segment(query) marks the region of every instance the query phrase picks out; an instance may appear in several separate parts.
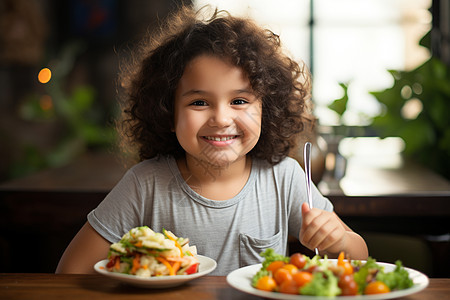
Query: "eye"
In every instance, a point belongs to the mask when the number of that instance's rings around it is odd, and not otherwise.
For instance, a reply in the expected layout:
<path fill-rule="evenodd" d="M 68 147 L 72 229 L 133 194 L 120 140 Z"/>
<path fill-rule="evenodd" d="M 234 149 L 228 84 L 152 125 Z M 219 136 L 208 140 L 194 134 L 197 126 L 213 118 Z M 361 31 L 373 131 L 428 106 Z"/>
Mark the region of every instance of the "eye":
<path fill-rule="evenodd" d="M 235 105 L 240 105 L 250 103 L 246 100 L 241 98 L 237 99 L 232 100 L 232 104 Z"/>
<path fill-rule="evenodd" d="M 202 100 L 195 100 L 197 101 L 193 101 L 190 105 L 195 106 L 205 106 L 207 105 L 206 101 Z"/>

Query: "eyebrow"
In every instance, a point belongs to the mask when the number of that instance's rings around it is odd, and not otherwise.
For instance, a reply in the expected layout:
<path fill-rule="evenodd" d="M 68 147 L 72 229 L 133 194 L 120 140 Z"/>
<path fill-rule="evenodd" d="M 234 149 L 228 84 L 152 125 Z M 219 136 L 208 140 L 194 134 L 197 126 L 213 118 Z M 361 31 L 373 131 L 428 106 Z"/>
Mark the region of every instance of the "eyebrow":
<path fill-rule="evenodd" d="M 206 95 L 211 94 L 208 92 L 203 90 L 191 89 L 193 90 L 189 90 L 182 94 L 181 96 L 184 97 L 191 95 L 197 94 Z M 238 89 L 233 91 L 234 94 L 241 94 L 243 93 L 254 94 L 252 90 L 247 88 L 242 88 L 244 89 Z"/>
<path fill-rule="evenodd" d="M 195 94 L 209 94 L 205 91 L 201 90 L 189 90 L 185 92 L 181 95 L 183 97 Z"/>

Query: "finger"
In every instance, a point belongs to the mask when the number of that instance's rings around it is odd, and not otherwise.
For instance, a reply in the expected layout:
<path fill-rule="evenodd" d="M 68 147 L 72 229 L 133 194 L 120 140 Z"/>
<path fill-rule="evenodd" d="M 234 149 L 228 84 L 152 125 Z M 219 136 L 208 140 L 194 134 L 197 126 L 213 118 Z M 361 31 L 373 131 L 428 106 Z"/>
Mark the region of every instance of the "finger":
<path fill-rule="evenodd" d="M 324 225 L 318 231 L 315 236 L 312 237 L 311 242 L 313 244 L 320 250 L 326 250 L 330 247 L 331 247 L 338 242 L 342 236 L 338 227 L 333 223 L 328 223 Z"/>
<path fill-rule="evenodd" d="M 300 240 L 304 245 L 308 247 L 314 248 L 323 240 L 320 238 L 323 233 L 319 233 L 322 227 L 326 224 L 327 220 L 326 216 L 324 217 L 322 213 L 318 212 L 320 213 L 316 216 L 308 215 L 308 220 L 304 220 L 300 232 Z"/>
<path fill-rule="evenodd" d="M 310 210 L 310 208 L 307 202 L 304 202 L 301 207 L 302 215 L 303 215 L 309 212 Z"/>
<path fill-rule="evenodd" d="M 311 222 L 313 222 L 315 218 L 316 218 L 321 215 L 321 210 L 317 209 L 311 209 L 307 203 L 303 203 L 301 207 L 302 211 L 302 227 L 305 226 L 309 226 Z"/>
<path fill-rule="evenodd" d="M 317 248 L 320 250 L 324 250 L 321 248 L 319 248 L 319 245 L 325 241 L 328 237 L 329 230 L 329 226 L 326 224 L 324 224 L 316 230 L 309 240 L 309 243 L 312 247 Z"/>
<path fill-rule="evenodd" d="M 315 225 L 313 234 L 309 237 L 309 241 L 308 241 L 310 245 L 316 248 L 319 248 L 319 250 L 325 250 L 324 247 L 328 246 L 330 237 L 335 230 L 337 230 L 336 225 L 336 224 L 332 222 L 328 219 L 326 215 L 322 216 L 319 220 L 319 218 L 314 221 Z M 325 243 L 325 245 L 322 244 Z"/>
<path fill-rule="evenodd" d="M 325 239 L 319 244 L 318 248 L 320 249 L 327 250 L 331 252 L 339 252 L 341 248 L 341 244 L 342 246 L 345 242 L 344 240 L 345 238 L 345 230 L 338 226 L 336 228 L 331 231 L 328 235 L 326 239 Z"/>

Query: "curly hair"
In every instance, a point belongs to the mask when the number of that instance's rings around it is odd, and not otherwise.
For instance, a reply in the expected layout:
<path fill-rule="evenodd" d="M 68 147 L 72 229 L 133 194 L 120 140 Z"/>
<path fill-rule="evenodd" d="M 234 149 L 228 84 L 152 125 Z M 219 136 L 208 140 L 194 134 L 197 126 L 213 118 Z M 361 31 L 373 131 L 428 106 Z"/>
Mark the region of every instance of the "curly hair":
<path fill-rule="evenodd" d="M 262 29 L 249 19 L 233 17 L 228 12 L 215 10 L 210 18 L 201 19 L 200 14 L 203 10 L 196 12 L 191 7 L 183 7 L 170 17 L 165 25 L 161 27 L 159 33 L 144 42 L 133 62 L 121 73 L 120 82 L 123 89 L 122 113 L 118 128 L 123 137 L 123 146 L 136 148 L 140 161 L 162 155 L 183 156 L 185 153 L 172 130 L 174 119 L 174 97 L 176 88 L 187 64 L 194 58 L 204 54 L 218 57 L 242 69 L 249 79 L 251 87 L 262 102 L 262 112 L 261 135 L 256 145 L 249 153 L 252 157 L 263 159 L 272 164 L 276 164 L 289 153 L 296 144 L 296 138 L 304 128 L 305 117 L 308 113 L 306 102 L 310 96 L 310 74 L 306 69 L 283 53 L 279 36 L 268 30 Z"/>

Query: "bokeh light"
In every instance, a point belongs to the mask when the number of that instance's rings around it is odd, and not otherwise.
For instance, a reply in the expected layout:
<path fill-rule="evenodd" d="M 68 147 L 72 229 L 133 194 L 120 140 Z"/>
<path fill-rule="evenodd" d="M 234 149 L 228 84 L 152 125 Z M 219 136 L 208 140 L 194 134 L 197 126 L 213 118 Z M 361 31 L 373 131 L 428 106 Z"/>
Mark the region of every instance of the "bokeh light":
<path fill-rule="evenodd" d="M 38 78 L 39 82 L 44 84 L 49 82 L 51 78 L 51 70 L 47 68 L 42 68 L 44 69 L 41 69 L 38 75 Z"/>
<path fill-rule="evenodd" d="M 39 101 L 39 104 L 42 110 L 44 111 L 48 111 L 52 109 L 53 107 L 53 102 L 51 96 L 47 95 L 42 95 Z"/>
<path fill-rule="evenodd" d="M 405 103 L 401 109 L 401 114 L 403 118 L 408 120 L 412 120 L 416 119 L 423 110 L 423 105 L 421 101 L 417 98 L 412 98 L 405 102 Z"/>

